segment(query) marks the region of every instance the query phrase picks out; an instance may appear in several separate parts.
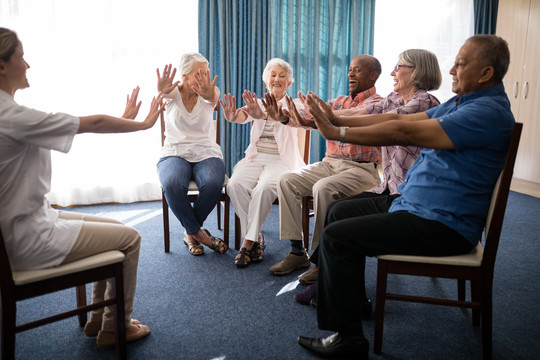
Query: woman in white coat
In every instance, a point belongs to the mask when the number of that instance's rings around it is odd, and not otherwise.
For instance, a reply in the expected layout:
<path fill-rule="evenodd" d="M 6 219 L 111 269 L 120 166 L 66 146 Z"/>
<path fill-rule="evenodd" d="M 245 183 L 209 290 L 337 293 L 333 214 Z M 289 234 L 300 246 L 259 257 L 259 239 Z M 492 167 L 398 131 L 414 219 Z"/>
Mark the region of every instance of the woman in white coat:
<path fill-rule="evenodd" d="M 131 132 L 152 128 L 163 109 L 162 94 L 153 99 L 145 121 L 133 121 L 141 105 L 137 101 L 138 87 L 128 99 L 126 109 L 122 118 L 107 115 L 75 116 L 63 113 L 46 113 L 17 104 L 14 98 L 16 91 L 30 86 L 25 74 L 29 66 L 24 57 L 23 46 L 14 31 L 0 27 L 0 210 L 0 225 L 11 267 L 15 270 L 45 269 L 67 263 L 110 250 L 121 250 L 125 255 L 123 265 L 125 305 L 126 341 L 135 341 L 150 334 L 150 328 L 131 318 L 135 293 L 141 237 L 136 230 L 115 220 L 80 213 L 59 211 L 51 207 L 44 195 L 50 191 L 51 173 L 51 150 L 67 153 L 77 133 L 110 133 Z M 85 336 L 97 337 L 97 345 L 102 347 L 115 345 L 114 320 L 114 311 L 109 307 L 92 311 L 84 329 Z M 93 283 L 92 303 L 113 297 L 114 290 L 106 280 Z"/>
<path fill-rule="evenodd" d="M 252 263 L 262 262 L 264 255 L 265 242 L 261 229 L 272 208 L 272 204 L 277 197 L 277 180 L 281 174 L 305 165 L 299 151 L 298 144 L 297 128 L 280 123 L 277 119 L 269 119 L 261 100 L 257 99 L 255 94 L 245 91 L 243 95 L 246 106 L 240 109 L 236 109 L 236 98 L 227 93 L 221 102 L 224 110 L 224 116 L 228 121 L 236 123 L 247 123 L 252 122 L 251 141 L 245 152 L 245 157 L 234 166 L 232 175 L 228 183 L 227 190 L 233 206 L 240 220 L 242 231 L 243 242 L 240 250 L 235 259 L 235 266 L 240 267 L 245 267 Z M 273 95 L 280 105 L 286 108 L 285 95 L 288 88 L 294 81 L 292 68 L 285 60 L 274 58 L 268 61 L 262 76 L 268 90 Z M 299 100 L 297 106 L 303 106 Z"/>

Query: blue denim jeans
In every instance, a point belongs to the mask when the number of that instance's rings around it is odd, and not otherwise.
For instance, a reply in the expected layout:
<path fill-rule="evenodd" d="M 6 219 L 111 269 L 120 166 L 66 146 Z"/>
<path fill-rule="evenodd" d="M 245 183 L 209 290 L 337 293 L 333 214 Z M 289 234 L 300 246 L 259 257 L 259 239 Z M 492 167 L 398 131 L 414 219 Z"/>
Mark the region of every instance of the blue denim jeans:
<path fill-rule="evenodd" d="M 180 157 L 171 156 L 160 159 L 157 165 L 157 169 L 160 181 L 167 201 L 173 213 L 178 218 L 188 235 L 194 235 L 198 233 L 208 215 L 216 205 L 221 194 L 225 175 L 225 167 L 222 160 L 215 157 L 209 158 L 199 162 L 193 163 L 187 161 Z M 196 200 L 192 206 L 188 198 L 188 186 L 191 179 L 195 181 L 199 189 L 199 193 Z"/>

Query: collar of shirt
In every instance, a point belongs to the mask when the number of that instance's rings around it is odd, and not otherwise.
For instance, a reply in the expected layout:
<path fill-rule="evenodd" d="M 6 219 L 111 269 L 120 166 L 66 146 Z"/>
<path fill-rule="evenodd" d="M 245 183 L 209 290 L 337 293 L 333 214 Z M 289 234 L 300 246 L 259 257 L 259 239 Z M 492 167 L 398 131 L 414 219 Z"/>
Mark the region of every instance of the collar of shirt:
<path fill-rule="evenodd" d="M 489 96 L 506 95 L 503 84 L 502 82 L 495 85 L 479 91 L 464 95 L 461 97 L 455 96 L 453 99 L 456 105 L 459 105 L 477 98 L 485 96 Z"/>

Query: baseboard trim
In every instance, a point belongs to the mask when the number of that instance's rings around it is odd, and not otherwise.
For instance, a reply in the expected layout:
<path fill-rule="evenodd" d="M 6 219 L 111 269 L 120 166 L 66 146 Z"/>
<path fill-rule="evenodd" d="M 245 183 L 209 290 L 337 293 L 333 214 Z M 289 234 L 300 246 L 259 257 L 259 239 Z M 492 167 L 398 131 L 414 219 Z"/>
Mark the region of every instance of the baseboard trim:
<path fill-rule="evenodd" d="M 540 184 L 526 180 L 521 179 L 513 177 L 511 185 L 510 190 L 521 193 L 539 198 L 540 198 Z"/>

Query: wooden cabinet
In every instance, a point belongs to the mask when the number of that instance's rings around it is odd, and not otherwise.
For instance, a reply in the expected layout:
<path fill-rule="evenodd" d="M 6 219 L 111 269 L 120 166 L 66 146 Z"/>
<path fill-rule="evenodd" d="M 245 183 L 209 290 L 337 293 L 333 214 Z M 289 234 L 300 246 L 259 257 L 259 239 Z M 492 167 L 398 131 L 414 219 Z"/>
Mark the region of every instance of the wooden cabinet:
<path fill-rule="evenodd" d="M 508 41 L 510 49 L 510 68 L 503 81 L 511 103 L 512 110 L 517 121 L 522 122 L 524 126 L 514 172 L 514 176 L 518 182 L 526 185 L 532 191 L 523 191 L 532 195 L 540 196 L 540 48 L 540 0 L 499 0 L 499 4 L 496 34 Z"/>

